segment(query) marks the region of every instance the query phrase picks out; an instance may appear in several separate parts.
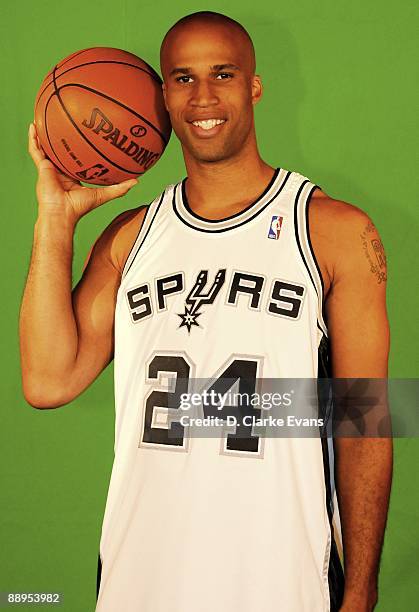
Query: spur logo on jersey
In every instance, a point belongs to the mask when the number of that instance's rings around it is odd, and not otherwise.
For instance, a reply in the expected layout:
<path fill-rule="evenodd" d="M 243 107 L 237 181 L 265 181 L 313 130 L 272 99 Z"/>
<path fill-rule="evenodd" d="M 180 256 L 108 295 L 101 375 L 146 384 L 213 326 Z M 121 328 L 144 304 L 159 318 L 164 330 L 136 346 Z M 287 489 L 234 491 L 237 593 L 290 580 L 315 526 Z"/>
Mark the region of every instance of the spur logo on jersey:
<path fill-rule="evenodd" d="M 282 227 L 283 221 L 283 217 L 278 215 L 273 215 L 271 221 L 268 233 L 268 238 L 277 240 L 279 238 Z"/>
<path fill-rule="evenodd" d="M 191 282 L 185 282 L 185 274 L 181 272 L 172 273 L 156 279 L 151 283 L 145 282 L 125 292 L 132 323 L 142 322 L 152 317 L 165 314 L 177 329 L 185 328 L 189 335 L 193 327 L 204 328 L 210 320 L 210 307 L 216 303 L 223 308 L 234 307 L 238 310 L 245 308 L 260 316 L 264 314 L 296 320 L 300 317 L 304 301 L 306 290 L 303 285 L 281 279 L 269 279 L 259 274 L 233 270 L 227 283 L 227 269 L 219 269 L 211 273 L 207 270 L 201 270 Z M 187 297 L 179 303 L 179 295 L 187 291 Z M 183 307 L 183 312 L 178 311 Z"/>
<path fill-rule="evenodd" d="M 226 269 L 221 269 L 216 273 L 214 281 L 207 291 L 205 292 L 208 280 L 208 270 L 202 270 L 198 275 L 195 283 L 186 299 L 185 312 L 182 314 L 178 314 L 182 321 L 179 327 L 187 327 L 189 334 L 193 325 L 199 327 L 197 319 L 202 313 L 199 309 L 204 305 L 213 304 L 219 292 L 225 281 Z"/>

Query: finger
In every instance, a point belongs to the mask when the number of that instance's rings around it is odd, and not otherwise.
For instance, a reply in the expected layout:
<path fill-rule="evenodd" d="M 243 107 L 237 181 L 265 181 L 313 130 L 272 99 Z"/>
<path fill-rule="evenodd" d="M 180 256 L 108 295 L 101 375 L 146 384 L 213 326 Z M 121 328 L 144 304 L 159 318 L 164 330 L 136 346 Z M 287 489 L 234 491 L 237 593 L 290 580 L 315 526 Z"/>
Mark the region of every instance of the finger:
<path fill-rule="evenodd" d="M 40 142 L 39 136 L 34 122 L 32 122 L 29 127 L 29 132 L 31 143 L 36 149 L 38 149 L 42 156 L 45 157 L 45 154 Z"/>
<path fill-rule="evenodd" d="M 38 147 L 41 151 L 42 152 L 44 152 L 42 146 L 40 142 L 39 136 L 36 133 L 36 140 Z"/>
<path fill-rule="evenodd" d="M 33 124 L 35 131 L 35 135 L 39 150 L 40 148 L 41 150 L 42 152 L 43 150 L 43 148 L 41 144 L 38 132 L 36 128 L 36 124 L 34 122 Z"/>
<path fill-rule="evenodd" d="M 127 193 L 132 187 L 138 183 L 137 179 L 129 179 L 129 180 L 113 185 L 104 187 L 100 187 L 93 190 L 94 192 L 95 202 L 94 207 L 99 206 L 111 200 L 121 197 Z"/>
<path fill-rule="evenodd" d="M 77 185 L 74 181 L 62 173 L 46 156 L 40 144 L 35 125 L 36 124 L 32 123 L 29 126 L 29 136 L 28 134 L 29 143 L 28 150 L 37 168 L 39 174 L 39 178 L 44 182 L 46 181 L 51 186 L 61 188 L 60 180 L 62 176 L 62 180 L 71 181 L 72 184 Z"/>
<path fill-rule="evenodd" d="M 45 154 L 39 144 L 37 137 L 35 126 L 32 122 L 29 127 L 28 140 L 28 150 L 31 157 L 37 167 L 39 167 L 40 162 L 46 158 Z"/>

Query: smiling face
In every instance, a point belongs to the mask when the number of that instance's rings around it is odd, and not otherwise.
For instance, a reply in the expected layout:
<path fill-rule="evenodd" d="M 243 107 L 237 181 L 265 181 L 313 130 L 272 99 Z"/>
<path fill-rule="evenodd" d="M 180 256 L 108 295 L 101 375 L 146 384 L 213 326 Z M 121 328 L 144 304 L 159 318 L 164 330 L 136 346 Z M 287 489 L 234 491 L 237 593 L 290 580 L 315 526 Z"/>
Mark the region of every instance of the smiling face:
<path fill-rule="evenodd" d="M 259 77 L 254 75 L 255 66 L 253 48 L 249 39 L 237 28 L 227 23 L 198 21 L 176 25 L 166 37 L 162 45 L 161 64 L 164 82 L 163 91 L 173 128 L 181 143 L 186 161 L 193 159 L 199 162 L 218 162 L 238 157 L 256 145 L 253 112 L 253 106 L 261 96 L 262 90 Z"/>

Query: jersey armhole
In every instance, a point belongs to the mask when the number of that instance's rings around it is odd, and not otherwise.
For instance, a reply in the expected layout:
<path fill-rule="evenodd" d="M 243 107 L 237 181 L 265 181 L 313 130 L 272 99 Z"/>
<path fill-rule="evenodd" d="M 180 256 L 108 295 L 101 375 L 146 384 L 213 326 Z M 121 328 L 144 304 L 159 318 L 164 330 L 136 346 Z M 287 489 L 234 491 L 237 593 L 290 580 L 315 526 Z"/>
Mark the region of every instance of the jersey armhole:
<path fill-rule="evenodd" d="M 302 182 L 296 194 L 294 209 L 295 233 L 298 247 L 301 257 L 317 295 L 318 301 L 318 308 L 317 325 L 326 337 L 328 336 L 325 313 L 324 302 L 324 284 L 319 265 L 315 255 L 310 236 L 308 211 L 311 198 L 314 191 L 321 188 L 307 179 Z"/>
<path fill-rule="evenodd" d="M 121 277 L 121 281 L 124 279 L 132 266 L 148 234 L 152 224 L 155 218 L 166 193 L 166 189 L 159 198 L 157 198 L 147 206 L 143 221 L 137 235 L 136 239 L 133 244 L 124 266 Z"/>

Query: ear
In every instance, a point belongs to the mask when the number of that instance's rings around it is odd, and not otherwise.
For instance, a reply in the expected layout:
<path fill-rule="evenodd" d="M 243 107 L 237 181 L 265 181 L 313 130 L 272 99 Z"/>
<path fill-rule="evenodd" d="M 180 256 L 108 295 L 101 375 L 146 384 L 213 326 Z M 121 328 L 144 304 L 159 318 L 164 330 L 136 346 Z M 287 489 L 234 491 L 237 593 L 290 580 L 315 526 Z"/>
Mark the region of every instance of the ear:
<path fill-rule="evenodd" d="M 162 90 L 165 106 L 166 110 L 169 111 L 167 104 L 167 95 L 166 86 L 164 82 L 162 84 Z"/>
<path fill-rule="evenodd" d="M 252 85 L 252 101 L 253 105 L 257 104 L 260 100 L 263 94 L 263 88 L 260 76 L 259 75 L 255 75 L 253 76 Z"/>

